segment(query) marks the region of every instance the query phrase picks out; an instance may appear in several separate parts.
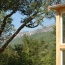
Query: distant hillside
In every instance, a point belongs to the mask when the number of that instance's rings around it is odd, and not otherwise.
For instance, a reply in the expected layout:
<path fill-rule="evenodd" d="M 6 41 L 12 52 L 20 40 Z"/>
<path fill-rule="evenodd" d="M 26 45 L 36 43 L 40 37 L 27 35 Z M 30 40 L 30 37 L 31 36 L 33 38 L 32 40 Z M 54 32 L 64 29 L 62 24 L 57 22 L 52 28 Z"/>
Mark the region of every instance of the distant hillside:
<path fill-rule="evenodd" d="M 34 37 L 36 39 L 44 39 L 45 42 L 51 43 L 51 42 L 56 40 L 53 40 L 57 37 L 51 32 L 43 32 L 41 33 L 37 33 L 32 35 L 32 37 Z"/>
<path fill-rule="evenodd" d="M 28 31 L 20 32 L 15 38 L 21 37 L 25 34 L 29 36 L 30 36 L 36 33 L 49 32 L 53 31 L 53 26 L 45 26 L 41 28 L 30 32 Z"/>
<path fill-rule="evenodd" d="M 55 35 L 51 33 L 53 32 L 43 32 L 41 33 L 36 33 L 30 36 L 30 37 L 34 37 L 33 38 L 38 40 L 41 39 L 42 39 L 49 44 L 50 44 L 54 43 L 55 39 Z M 18 44 L 22 44 L 22 37 L 19 37 L 15 39 L 9 44 L 11 45 Z"/>
<path fill-rule="evenodd" d="M 44 39 L 44 41 L 49 43 L 53 42 L 53 41 L 55 37 L 55 36 L 56 35 L 52 34 L 53 28 L 53 26 L 46 26 L 40 29 L 35 30 L 30 32 L 26 31 L 28 32 L 24 31 L 26 32 L 21 32 L 17 35 L 15 39 L 12 40 L 14 41 L 11 41 L 10 45 L 19 44 L 23 43 L 22 42 L 22 38 L 24 34 L 25 34 L 36 39 Z M 52 41 L 51 42 L 51 40 L 52 40 Z"/>
<path fill-rule="evenodd" d="M 9 45 L 13 45 L 12 46 L 15 44 L 21 44 L 22 42 L 22 37 L 18 37 L 18 38 L 12 40 Z"/>
<path fill-rule="evenodd" d="M 40 33 L 45 32 L 49 32 L 53 31 L 53 26 L 44 26 L 43 28 L 39 29 L 36 30 L 36 33 L 42 32 Z"/>

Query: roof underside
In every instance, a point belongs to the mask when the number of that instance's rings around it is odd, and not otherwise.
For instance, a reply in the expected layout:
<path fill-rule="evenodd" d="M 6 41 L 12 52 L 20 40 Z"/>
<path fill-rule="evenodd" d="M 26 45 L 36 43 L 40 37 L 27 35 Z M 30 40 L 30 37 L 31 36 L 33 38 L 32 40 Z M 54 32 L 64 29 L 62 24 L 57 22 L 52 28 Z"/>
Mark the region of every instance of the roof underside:
<path fill-rule="evenodd" d="M 56 5 L 49 6 L 48 9 L 57 10 L 63 8 L 65 8 L 65 4 L 54 4 Z"/>

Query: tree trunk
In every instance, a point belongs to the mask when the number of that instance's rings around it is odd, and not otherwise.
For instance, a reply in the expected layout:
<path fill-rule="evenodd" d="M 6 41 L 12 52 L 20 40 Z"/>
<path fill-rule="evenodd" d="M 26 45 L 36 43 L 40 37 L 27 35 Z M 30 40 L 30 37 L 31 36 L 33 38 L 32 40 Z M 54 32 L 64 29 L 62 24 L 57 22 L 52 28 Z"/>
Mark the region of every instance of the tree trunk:
<path fill-rule="evenodd" d="M 0 53 L 4 51 L 4 50 L 13 39 L 20 31 L 20 30 L 25 27 L 23 26 L 27 26 L 25 25 L 30 22 L 33 18 L 34 17 L 36 16 L 37 12 L 36 12 L 26 20 L 24 20 L 24 22 L 17 30 L 5 43 L 0 49 Z"/>

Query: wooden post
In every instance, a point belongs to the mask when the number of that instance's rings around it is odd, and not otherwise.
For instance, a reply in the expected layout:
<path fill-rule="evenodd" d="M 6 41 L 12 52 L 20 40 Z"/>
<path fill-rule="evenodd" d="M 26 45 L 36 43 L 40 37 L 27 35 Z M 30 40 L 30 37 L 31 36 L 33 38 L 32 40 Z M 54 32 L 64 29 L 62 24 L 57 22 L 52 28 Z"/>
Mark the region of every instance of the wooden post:
<path fill-rule="evenodd" d="M 56 65 L 60 65 L 60 56 L 61 58 L 60 52 L 61 54 L 60 49 L 60 12 L 57 11 L 56 18 Z"/>
<path fill-rule="evenodd" d="M 63 51 L 65 51 L 65 42 L 63 42 L 63 37 L 62 39 L 63 35 L 62 37 L 62 30 L 63 32 L 62 27 L 63 21 L 62 17 L 62 13 L 65 13 L 65 4 L 58 4 L 50 6 L 49 5 L 48 9 L 51 9 L 56 11 L 56 65 L 64 65 L 63 60 L 64 62 L 63 55 Z"/>

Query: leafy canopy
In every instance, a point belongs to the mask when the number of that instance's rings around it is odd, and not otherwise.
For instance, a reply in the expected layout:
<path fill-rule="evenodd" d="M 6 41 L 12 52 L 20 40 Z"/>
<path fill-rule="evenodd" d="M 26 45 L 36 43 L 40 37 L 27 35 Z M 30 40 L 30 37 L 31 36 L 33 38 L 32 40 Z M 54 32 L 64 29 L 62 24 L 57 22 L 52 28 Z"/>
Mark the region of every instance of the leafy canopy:
<path fill-rule="evenodd" d="M 0 26 L 0 36 L 1 38 L 2 34 L 4 31 L 5 29 L 7 32 L 6 28 L 7 30 L 6 26 L 8 26 L 8 29 L 11 25 L 10 26 L 6 25 L 8 24 L 13 21 L 8 18 L 11 17 L 14 13 L 18 12 L 22 15 L 26 15 L 27 16 L 23 19 L 21 19 L 21 25 L 16 31 L 12 36 L 11 34 L 11 36 L 5 43 L 2 47 L 1 49 L 0 47 L 0 52 L 2 52 L 8 45 L 12 40 L 20 31 L 22 29 L 26 26 L 27 27 L 32 28 L 37 27 L 40 23 L 41 25 L 41 21 L 42 23 L 44 18 L 49 18 L 54 17 L 54 13 L 51 12 L 53 11 L 48 11 L 47 8 L 49 4 L 50 1 L 52 3 L 53 0 L 0 0 L 0 12 L 2 11 L 6 12 L 4 13 L 10 12 L 4 16 L 2 20 L 1 18 L 2 22 L 2 24 Z M 8 20 L 10 21 L 7 21 Z"/>

